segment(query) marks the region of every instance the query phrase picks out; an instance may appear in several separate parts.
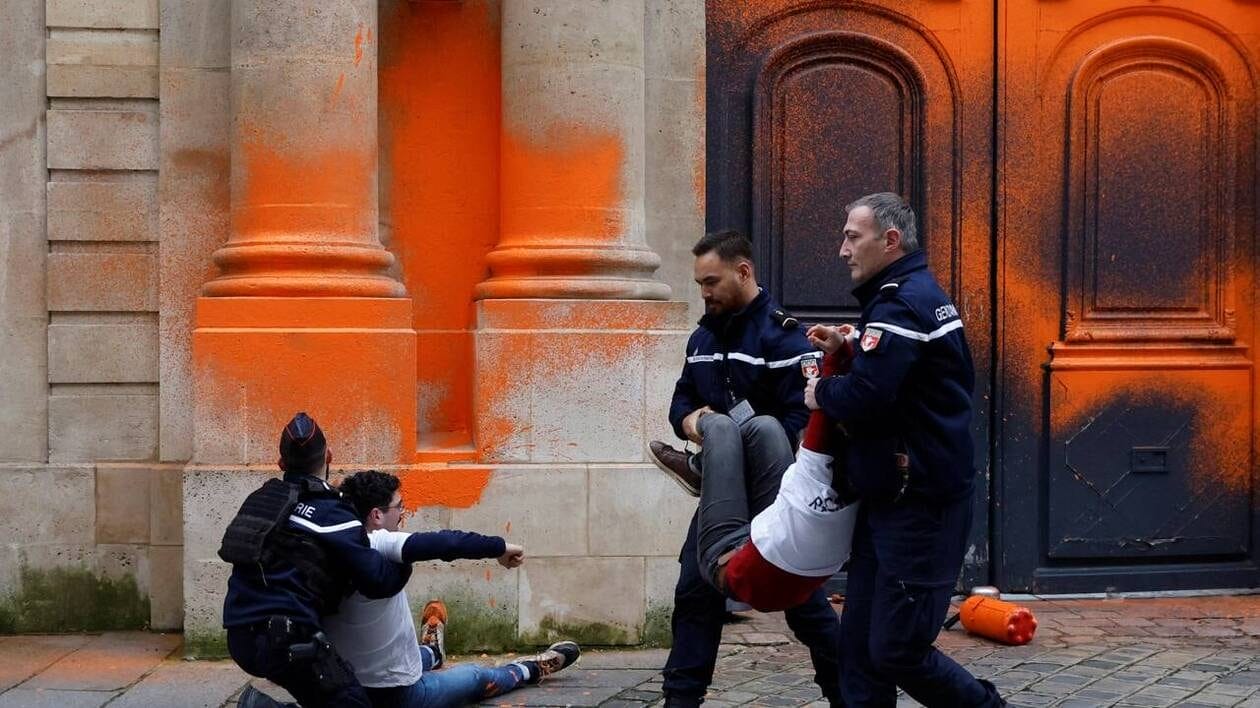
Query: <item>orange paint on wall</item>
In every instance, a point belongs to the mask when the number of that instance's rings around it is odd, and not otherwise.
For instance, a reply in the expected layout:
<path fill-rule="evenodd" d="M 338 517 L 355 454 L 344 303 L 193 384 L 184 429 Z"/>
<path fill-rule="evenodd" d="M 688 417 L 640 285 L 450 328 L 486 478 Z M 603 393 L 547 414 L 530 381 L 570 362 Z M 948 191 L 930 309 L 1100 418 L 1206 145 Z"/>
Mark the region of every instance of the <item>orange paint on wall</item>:
<path fill-rule="evenodd" d="M 504 185 L 501 228 L 506 242 L 588 243 L 614 239 L 626 228 L 622 208 L 621 168 L 625 158 L 623 144 L 617 135 L 596 131 L 578 124 L 550 125 L 543 140 L 532 140 L 505 130 L 502 145 L 502 181 Z"/>
<path fill-rule="evenodd" d="M 378 298 L 201 298 L 198 302 L 193 348 L 196 409 L 205 438 L 198 453 L 201 462 L 273 463 L 278 432 L 295 411 L 306 410 L 319 422 L 329 440 L 335 462 L 409 464 L 414 456 L 414 400 L 404 385 L 411 378 L 398 369 L 409 369 L 414 359 L 414 343 L 406 328 L 410 313 L 405 300 Z"/>
<path fill-rule="evenodd" d="M 328 241 L 370 241 L 375 233 L 370 227 L 371 208 L 374 204 L 370 190 L 376 157 L 368 151 L 334 147 L 321 150 L 318 146 L 285 146 L 272 136 L 258 135 L 256 139 L 240 145 L 244 161 L 243 194 L 237 196 L 232 214 L 233 231 L 236 236 L 277 238 L 284 241 L 285 236 L 319 234 Z"/>
<path fill-rule="evenodd" d="M 422 3 L 397 0 L 381 4 L 379 109 L 382 152 L 382 219 L 389 235 L 388 247 L 398 256 L 407 290 L 414 299 L 414 325 L 420 339 L 417 375 L 421 405 L 420 434 L 452 433 L 471 430 L 473 288 L 488 276 L 484 258 L 499 240 L 499 138 L 500 92 L 498 3 L 476 0 L 456 3 Z"/>
<path fill-rule="evenodd" d="M 400 490 L 408 508 L 413 509 L 429 506 L 442 506 L 456 508 L 469 508 L 477 503 L 492 474 L 492 470 L 488 468 L 437 468 L 404 470 L 398 473 L 401 485 Z"/>

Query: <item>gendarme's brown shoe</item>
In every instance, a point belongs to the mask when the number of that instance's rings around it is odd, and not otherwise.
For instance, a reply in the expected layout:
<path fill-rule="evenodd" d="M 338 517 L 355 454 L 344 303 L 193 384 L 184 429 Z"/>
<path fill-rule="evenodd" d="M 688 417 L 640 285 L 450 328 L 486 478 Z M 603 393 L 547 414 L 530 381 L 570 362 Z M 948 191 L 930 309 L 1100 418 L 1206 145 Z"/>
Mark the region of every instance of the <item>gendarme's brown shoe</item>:
<path fill-rule="evenodd" d="M 660 441 L 654 440 L 648 443 L 648 457 L 655 465 L 672 478 L 690 495 L 696 497 L 700 495 L 701 476 L 691 465 L 693 455 L 688 452 L 680 451 Z"/>

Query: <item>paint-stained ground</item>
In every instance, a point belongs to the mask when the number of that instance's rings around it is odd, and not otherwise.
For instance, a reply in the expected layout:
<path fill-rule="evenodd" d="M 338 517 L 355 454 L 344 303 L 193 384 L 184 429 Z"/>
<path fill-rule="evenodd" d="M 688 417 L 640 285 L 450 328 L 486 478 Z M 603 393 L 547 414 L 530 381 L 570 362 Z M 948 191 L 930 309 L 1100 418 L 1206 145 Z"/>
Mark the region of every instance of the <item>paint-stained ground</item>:
<path fill-rule="evenodd" d="M 1013 705 L 1081 707 L 1110 706 L 1260 706 L 1260 594 L 1185 598 L 1021 599 L 1039 618 L 1037 637 L 1029 646 L 1006 648 L 955 629 L 944 633 L 937 645 L 978 675 L 994 681 Z M 231 706 L 249 678 L 228 661 L 180 661 L 180 635 L 137 633 L 82 635 L 0 636 L 0 706 Z M 727 626 L 717 674 L 706 705 L 809 705 L 818 701 L 807 653 L 791 639 L 780 615 L 753 615 Z M 667 650 L 590 650 L 578 665 L 535 687 L 520 690 L 486 705 L 562 706 L 624 706 L 660 704 L 660 672 Z M 460 661 L 501 662 L 511 656 L 455 657 Z M 458 632 L 458 618 L 453 617 L 449 632 Z M 901 705 L 918 705 L 903 695 Z M 258 681 L 265 691 L 275 688 Z"/>

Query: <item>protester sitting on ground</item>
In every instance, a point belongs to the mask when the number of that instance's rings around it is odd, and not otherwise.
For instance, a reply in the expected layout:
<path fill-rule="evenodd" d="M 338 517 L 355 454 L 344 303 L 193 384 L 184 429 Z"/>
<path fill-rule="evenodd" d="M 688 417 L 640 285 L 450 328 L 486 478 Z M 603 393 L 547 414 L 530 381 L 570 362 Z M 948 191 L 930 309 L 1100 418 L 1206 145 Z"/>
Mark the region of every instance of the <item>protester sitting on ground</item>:
<path fill-rule="evenodd" d="M 716 589 L 761 611 L 785 610 L 803 603 L 837 571 L 848 558 L 858 505 L 852 497 L 842 494 L 845 484 L 834 468 L 833 444 L 843 443 L 835 425 L 818 410 L 811 413 L 796 460 L 778 477 L 771 471 L 746 466 L 743 471 L 720 467 L 705 468 L 701 482 L 698 536 L 700 573 Z M 843 372 L 853 352 L 850 339 L 846 349 L 823 359 L 823 375 Z M 790 454 L 791 444 L 780 426 L 767 442 Z"/>
<path fill-rule="evenodd" d="M 541 680 L 575 663 L 581 649 L 572 641 L 557 642 L 540 654 L 497 667 L 461 663 L 439 672 L 425 671 L 423 652 L 432 652 L 434 668 L 444 664 L 445 606 L 438 602 L 429 602 L 422 617 L 425 645 L 420 647 L 405 590 L 387 599 L 372 600 L 355 593 L 342 602 L 338 614 L 325 619 L 327 631 L 348 661 L 376 707 L 391 706 L 414 708 L 475 703 Z M 367 470 L 346 478 L 339 486 L 344 498 L 354 506 L 368 533 L 369 543 L 389 559 L 406 563 L 424 561 L 496 558 L 504 568 L 516 568 L 524 562 L 524 549 L 501 538 L 454 530 L 414 533 L 398 532 L 404 506 L 396 475 Z"/>

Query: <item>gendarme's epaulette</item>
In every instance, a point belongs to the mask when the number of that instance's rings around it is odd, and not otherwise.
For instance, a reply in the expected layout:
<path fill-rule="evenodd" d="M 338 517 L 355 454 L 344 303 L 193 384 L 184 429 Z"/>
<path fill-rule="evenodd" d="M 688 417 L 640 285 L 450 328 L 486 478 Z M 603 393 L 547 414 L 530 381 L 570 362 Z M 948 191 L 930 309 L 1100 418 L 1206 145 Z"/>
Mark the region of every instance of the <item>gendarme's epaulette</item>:
<path fill-rule="evenodd" d="M 782 309 L 775 309 L 771 311 L 771 319 L 783 329 L 788 330 L 797 329 L 800 325 L 799 320 Z"/>
<path fill-rule="evenodd" d="M 305 475 L 293 481 L 301 490 L 303 497 L 308 498 L 340 498 L 340 494 L 338 490 L 329 486 L 326 482 L 312 475 Z"/>
<path fill-rule="evenodd" d="M 905 278 L 891 280 L 879 287 L 879 294 L 884 297 L 893 297 L 898 293 L 901 285 L 905 280 Z"/>

